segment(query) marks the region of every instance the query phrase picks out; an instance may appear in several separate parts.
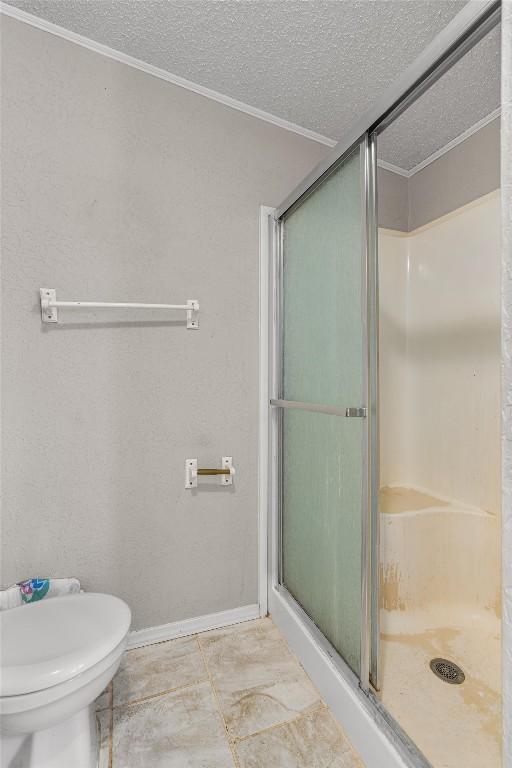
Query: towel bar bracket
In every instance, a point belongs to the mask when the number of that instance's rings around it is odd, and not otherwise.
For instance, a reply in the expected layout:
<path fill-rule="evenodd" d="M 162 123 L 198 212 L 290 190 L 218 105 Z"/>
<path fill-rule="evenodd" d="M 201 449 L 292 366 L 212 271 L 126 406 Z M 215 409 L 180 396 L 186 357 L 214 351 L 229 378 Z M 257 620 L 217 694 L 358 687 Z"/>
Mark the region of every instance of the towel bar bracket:
<path fill-rule="evenodd" d="M 41 308 L 41 318 L 44 323 L 58 323 L 58 312 L 57 308 L 50 305 L 56 302 L 56 290 L 52 289 L 40 288 Z"/>
<path fill-rule="evenodd" d="M 187 329 L 198 329 L 199 325 L 199 303 L 195 300 L 187 300 L 187 306 L 186 325 Z"/>

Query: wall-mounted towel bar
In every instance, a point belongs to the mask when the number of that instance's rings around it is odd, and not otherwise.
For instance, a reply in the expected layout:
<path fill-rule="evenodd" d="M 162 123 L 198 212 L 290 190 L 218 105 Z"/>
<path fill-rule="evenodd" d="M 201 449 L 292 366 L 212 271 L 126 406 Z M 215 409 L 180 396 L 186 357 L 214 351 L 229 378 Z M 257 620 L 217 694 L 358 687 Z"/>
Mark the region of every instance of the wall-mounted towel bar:
<path fill-rule="evenodd" d="M 193 488 L 197 487 L 197 476 L 207 476 L 205 475 L 221 476 L 221 485 L 232 485 L 232 476 L 236 473 L 232 463 L 232 457 L 227 457 L 223 456 L 221 462 L 223 467 L 219 468 L 198 468 L 197 463 L 197 458 L 186 459 L 185 466 L 185 488 Z"/>
<path fill-rule="evenodd" d="M 175 304 L 154 304 L 123 302 L 102 302 L 80 301 L 57 301 L 55 289 L 50 289 L 40 288 L 41 306 L 41 313 L 42 321 L 46 323 L 54 323 L 58 322 L 58 308 L 65 308 L 74 309 L 78 308 L 137 309 L 166 310 L 183 310 L 187 312 L 187 329 L 198 329 L 198 320 L 199 304 L 197 300 L 188 299 L 186 304 L 179 305 Z"/>

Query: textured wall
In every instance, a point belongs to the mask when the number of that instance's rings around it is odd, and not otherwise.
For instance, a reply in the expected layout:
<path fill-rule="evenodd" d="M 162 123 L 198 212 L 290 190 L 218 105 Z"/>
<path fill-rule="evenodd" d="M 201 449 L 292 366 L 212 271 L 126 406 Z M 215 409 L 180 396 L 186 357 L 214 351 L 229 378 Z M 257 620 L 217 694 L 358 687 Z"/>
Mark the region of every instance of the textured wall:
<path fill-rule="evenodd" d="M 502 321 L 503 325 L 502 346 L 502 483 L 503 490 L 502 503 L 503 526 L 502 531 L 503 597 L 503 637 L 502 641 L 503 657 L 503 686 L 504 768 L 512 768 L 512 0 L 504 0 L 502 7 L 502 163 Z"/>
<path fill-rule="evenodd" d="M 3 584 L 31 576 L 76 575 L 87 590 L 104 590 L 124 597 L 133 608 L 135 629 L 257 602 L 258 205 L 276 205 L 325 153 L 327 148 L 208 100 L 18 22 L 2 18 L 3 259 Z M 180 303 L 192 297 L 201 301 L 200 331 L 186 331 L 179 316 L 63 311 L 58 325 L 41 325 L 37 294 L 40 287 L 56 287 L 59 299 L 122 300 Z M 222 455 L 232 455 L 238 473 L 231 489 L 206 482 L 195 493 L 184 489 L 184 458 L 197 456 L 203 466 L 218 465 Z"/>
<path fill-rule="evenodd" d="M 404 176 L 378 166 L 377 172 L 378 206 L 378 216 L 379 226 L 387 229 L 404 232 L 409 232 L 409 181 L 411 180 Z"/>

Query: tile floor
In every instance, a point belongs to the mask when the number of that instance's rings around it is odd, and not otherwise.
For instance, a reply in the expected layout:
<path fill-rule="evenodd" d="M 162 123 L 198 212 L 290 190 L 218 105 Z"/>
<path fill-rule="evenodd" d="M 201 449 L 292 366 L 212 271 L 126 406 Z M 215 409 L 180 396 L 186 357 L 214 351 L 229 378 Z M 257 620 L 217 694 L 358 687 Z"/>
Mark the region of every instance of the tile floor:
<path fill-rule="evenodd" d="M 297 660 L 270 619 L 261 619 L 133 650 L 126 652 L 120 668 L 111 685 L 98 699 L 96 705 L 100 731 L 100 768 L 363 768 L 363 765 Z"/>

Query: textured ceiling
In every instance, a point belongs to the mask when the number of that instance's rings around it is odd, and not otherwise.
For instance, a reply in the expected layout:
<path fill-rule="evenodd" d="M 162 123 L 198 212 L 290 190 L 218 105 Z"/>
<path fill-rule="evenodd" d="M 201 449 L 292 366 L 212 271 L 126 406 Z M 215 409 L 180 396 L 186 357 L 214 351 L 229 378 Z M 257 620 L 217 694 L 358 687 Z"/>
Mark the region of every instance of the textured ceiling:
<path fill-rule="evenodd" d="M 352 122 L 366 110 L 387 87 L 465 4 L 465 0 L 260 0 L 253 1 L 217 0 L 10 0 L 12 5 L 175 74 L 332 138 L 339 139 Z M 413 165 L 444 144 L 455 129 L 460 133 L 483 116 L 479 92 L 487 97 L 484 110 L 491 111 L 497 104 L 494 89 L 475 92 L 470 101 L 447 91 L 443 96 L 458 115 L 443 132 L 431 125 L 429 136 L 421 140 L 423 123 L 429 113 L 418 111 L 398 145 L 391 135 L 383 138 L 381 151 L 389 162 L 401 164 L 399 154 L 403 154 L 402 162 Z M 483 62 L 484 69 L 496 65 L 493 51 Z M 477 62 L 471 70 L 481 72 L 483 68 Z"/>
<path fill-rule="evenodd" d="M 378 140 L 378 157 L 404 169 L 409 170 L 495 110 L 500 104 L 500 28 L 498 25 L 381 134 Z"/>

